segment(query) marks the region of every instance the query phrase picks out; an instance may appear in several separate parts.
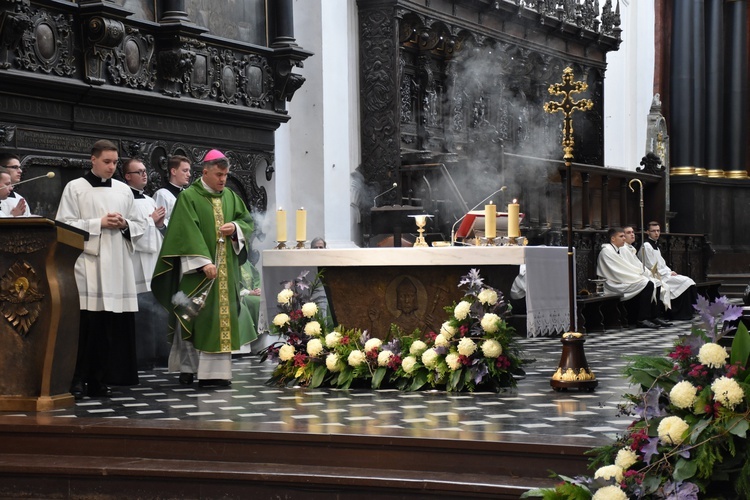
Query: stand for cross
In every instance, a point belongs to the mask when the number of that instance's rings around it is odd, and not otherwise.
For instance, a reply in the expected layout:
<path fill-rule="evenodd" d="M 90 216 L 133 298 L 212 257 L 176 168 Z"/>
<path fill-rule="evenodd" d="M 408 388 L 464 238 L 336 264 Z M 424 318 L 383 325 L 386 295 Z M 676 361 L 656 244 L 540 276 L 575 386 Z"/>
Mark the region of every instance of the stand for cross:
<path fill-rule="evenodd" d="M 586 91 L 588 87 L 587 83 L 574 80 L 572 68 L 568 67 L 563 71 L 562 83 L 552 84 L 549 88 L 549 93 L 555 96 L 563 96 L 561 101 L 550 101 L 544 104 L 544 112 L 551 113 L 561 112 L 564 116 L 562 145 L 566 170 L 567 222 L 569 299 L 570 329 L 562 336 L 563 351 L 558 368 L 550 381 L 551 386 L 556 390 L 565 390 L 569 388 L 575 388 L 593 391 L 598 384 L 595 376 L 588 366 L 583 349 L 584 337 L 576 329 L 576 298 L 574 264 L 572 218 L 572 165 L 574 142 L 572 116 L 575 111 L 587 111 L 593 107 L 593 102 L 589 99 L 574 100 L 572 95 Z"/>

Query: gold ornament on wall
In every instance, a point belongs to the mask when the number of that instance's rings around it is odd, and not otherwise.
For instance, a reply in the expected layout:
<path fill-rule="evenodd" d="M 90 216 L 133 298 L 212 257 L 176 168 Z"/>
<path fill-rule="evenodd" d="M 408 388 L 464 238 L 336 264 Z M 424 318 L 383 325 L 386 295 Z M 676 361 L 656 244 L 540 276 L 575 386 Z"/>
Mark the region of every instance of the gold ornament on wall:
<path fill-rule="evenodd" d="M 21 336 L 25 336 L 40 314 L 44 295 L 39 289 L 40 280 L 30 263 L 18 261 L 0 278 L 0 310 L 5 318 Z"/>

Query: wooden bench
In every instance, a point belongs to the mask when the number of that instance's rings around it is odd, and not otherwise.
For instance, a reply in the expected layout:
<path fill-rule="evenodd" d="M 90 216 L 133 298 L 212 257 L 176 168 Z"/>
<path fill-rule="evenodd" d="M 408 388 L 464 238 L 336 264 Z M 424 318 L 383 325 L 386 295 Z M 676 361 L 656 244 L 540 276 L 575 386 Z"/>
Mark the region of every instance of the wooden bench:
<path fill-rule="evenodd" d="M 715 280 L 713 281 L 708 281 L 696 283 L 696 290 L 698 294 L 707 297 L 710 301 L 714 301 L 721 295 L 719 290 L 723 283 L 719 280 Z"/>
<path fill-rule="evenodd" d="M 598 332 L 615 329 L 619 330 L 623 328 L 623 318 L 620 303 L 623 294 L 608 292 L 603 295 L 590 294 L 592 295 L 577 296 L 578 331 L 583 333 Z"/>

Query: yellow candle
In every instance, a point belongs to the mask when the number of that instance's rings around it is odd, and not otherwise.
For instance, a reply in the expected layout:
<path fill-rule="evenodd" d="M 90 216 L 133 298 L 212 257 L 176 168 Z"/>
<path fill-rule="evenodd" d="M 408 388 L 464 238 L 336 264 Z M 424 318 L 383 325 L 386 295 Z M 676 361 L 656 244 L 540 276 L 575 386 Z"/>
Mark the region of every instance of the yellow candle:
<path fill-rule="evenodd" d="M 489 205 L 485 205 L 485 237 L 490 238 L 496 238 L 496 213 L 497 215 L 496 207 L 491 201 Z"/>
<path fill-rule="evenodd" d="M 277 222 L 277 236 L 276 240 L 279 242 L 283 242 L 287 241 L 287 216 L 286 211 L 281 208 L 277 210 L 276 224 Z"/>
<path fill-rule="evenodd" d="M 508 237 L 512 238 L 516 238 L 520 236 L 519 220 L 520 208 L 519 204 L 515 203 L 516 199 L 514 202 L 508 205 Z"/>
<path fill-rule="evenodd" d="M 306 210 L 303 208 L 301 208 L 296 211 L 296 241 L 306 241 Z"/>

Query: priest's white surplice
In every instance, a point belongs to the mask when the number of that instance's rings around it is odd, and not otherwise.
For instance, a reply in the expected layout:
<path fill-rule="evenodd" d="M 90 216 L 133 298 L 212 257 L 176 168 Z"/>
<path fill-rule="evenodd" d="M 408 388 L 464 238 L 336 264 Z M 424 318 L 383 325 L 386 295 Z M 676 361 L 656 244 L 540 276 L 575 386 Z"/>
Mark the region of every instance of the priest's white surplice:
<path fill-rule="evenodd" d="M 144 234 L 134 242 L 134 253 L 132 254 L 137 294 L 151 291 L 150 283 L 162 244 L 163 238 L 161 231 L 157 228 L 151 214 L 156 210 L 157 205 L 154 199 L 146 195 L 142 198 L 136 198 L 134 201 L 136 210 L 140 219 L 144 220 L 146 225 Z"/>
<path fill-rule="evenodd" d="M 176 200 L 176 196 L 167 188 L 159 188 L 154 194 L 154 200 L 159 207 L 164 207 L 166 211 L 165 222 L 168 225 Z"/>
<path fill-rule="evenodd" d="M 81 309 L 90 311 L 133 312 L 138 311 L 132 256 L 133 244 L 145 231 L 146 221 L 140 218 L 136 210 L 131 189 L 125 184 L 116 180 L 111 180 L 111 187 L 94 187 L 84 178 L 79 178 L 68 183 L 64 188 L 56 219 L 88 232 L 90 237 L 84 244 L 84 250 L 76 262 L 75 271 L 79 293 Z M 121 229 L 101 228 L 101 218 L 107 214 L 116 212 L 121 214 L 127 221 L 131 240 L 122 235 Z"/>
<path fill-rule="evenodd" d="M 610 243 L 602 244 L 601 251 L 598 258 L 597 269 L 597 275 L 606 279 L 605 288 L 613 292 L 623 294 L 622 301 L 630 300 L 641 292 L 648 284 L 651 280 L 645 275 L 641 265 L 636 265 L 626 252 L 630 251 L 624 246 L 618 249 Z M 655 300 L 655 296 L 651 299 Z"/>
<path fill-rule="evenodd" d="M 667 266 L 666 262 L 658 248 L 654 248 L 653 245 L 648 242 L 641 246 L 640 255 L 645 255 L 646 266 L 650 269 L 656 266 L 656 271 L 660 277 L 661 281 L 668 286 L 670 298 L 673 299 L 678 297 L 684 293 L 689 287 L 695 285 L 695 281 L 685 275 L 672 275 L 672 270 Z"/>

